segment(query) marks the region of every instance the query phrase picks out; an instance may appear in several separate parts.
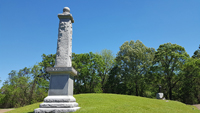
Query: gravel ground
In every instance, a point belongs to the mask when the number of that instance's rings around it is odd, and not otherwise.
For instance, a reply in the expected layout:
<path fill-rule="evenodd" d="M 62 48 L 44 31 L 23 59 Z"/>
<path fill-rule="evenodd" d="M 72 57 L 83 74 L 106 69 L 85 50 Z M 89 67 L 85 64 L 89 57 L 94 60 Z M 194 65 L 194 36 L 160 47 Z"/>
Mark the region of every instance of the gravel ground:
<path fill-rule="evenodd" d="M 13 110 L 14 109 L 0 109 L 0 113 L 5 113 L 5 112 Z"/>

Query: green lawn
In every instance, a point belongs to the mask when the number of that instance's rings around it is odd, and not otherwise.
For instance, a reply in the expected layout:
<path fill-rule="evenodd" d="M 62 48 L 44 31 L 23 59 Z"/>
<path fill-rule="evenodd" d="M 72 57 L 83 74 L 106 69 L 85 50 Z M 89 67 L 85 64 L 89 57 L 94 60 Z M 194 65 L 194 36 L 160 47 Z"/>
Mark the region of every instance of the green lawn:
<path fill-rule="evenodd" d="M 141 97 L 125 95 L 109 94 L 81 94 L 73 96 L 76 98 L 77 102 L 81 108 L 77 111 L 74 113 L 200 113 L 200 109 L 199 111 L 195 106 L 186 105 L 180 102 L 174 101 L 162 100 L 152 99 Z M 38 108 L 40 103 L 36 103 L 36 104 L 29 105 L 24 107 L 18 108 L 14 110 L 5 113 L 33 113 L 34 109 Z"/>

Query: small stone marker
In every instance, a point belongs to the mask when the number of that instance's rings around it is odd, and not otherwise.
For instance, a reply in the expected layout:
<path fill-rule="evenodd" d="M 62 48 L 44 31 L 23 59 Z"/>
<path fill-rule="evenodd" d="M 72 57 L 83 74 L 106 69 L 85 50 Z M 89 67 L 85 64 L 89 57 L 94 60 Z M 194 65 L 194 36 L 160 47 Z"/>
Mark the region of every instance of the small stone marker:
<path fill-rule="evenodd" d="M 50 80 L 50 84 L 49 88 L 48 95 L 44 100 L 44 102 L 40 104 L 39 108 L 35 109 L 34 112 L 37 113 L 44 113 L 48 112 L 59 113 L 73 112 L 81 108 L 79 107 L 77 102 L 76 104 L 76 100 L 73 96 L 73 86 L 74 78 L 77 74 L 77 72 L 72 66 L 71 59 L 72 61 L 72 23 L 74 23 L 73 17 L 70 13 L 70 9 L 67 7 L 65 7 L 62 14 L 58 14 L 58 18 L 60 19 L 59 26 L 58 34 L 57 47 L 56 57 L 55 66 L 50 68 L 47 68 L 46 71 L 50 73 L 51 77 Z"/>
<path fill-rule="evenodd" d="M 164 95 L 163 93 L 157 93 L 156 96 L 157 99 L 163 99 Z"/>
<path fill-rule="evenodd" d="M 156 98 L 159 99 L 163 99 L 164 95 L 165 94 L 161 93 L 161 87 L 162 89 L 161 85 L 157 85 L 159 86 L 159 93 L 156 94 Z"/>

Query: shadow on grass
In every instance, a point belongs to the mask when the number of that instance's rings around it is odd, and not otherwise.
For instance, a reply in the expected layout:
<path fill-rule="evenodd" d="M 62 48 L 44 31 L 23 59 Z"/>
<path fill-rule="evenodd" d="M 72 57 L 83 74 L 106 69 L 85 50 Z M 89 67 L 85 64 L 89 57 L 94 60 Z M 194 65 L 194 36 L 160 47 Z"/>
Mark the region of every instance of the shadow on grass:
<path fill-rule="evenodd" d="M 27 112 L 30 113 L 35 113 L 33 112 Z"/>

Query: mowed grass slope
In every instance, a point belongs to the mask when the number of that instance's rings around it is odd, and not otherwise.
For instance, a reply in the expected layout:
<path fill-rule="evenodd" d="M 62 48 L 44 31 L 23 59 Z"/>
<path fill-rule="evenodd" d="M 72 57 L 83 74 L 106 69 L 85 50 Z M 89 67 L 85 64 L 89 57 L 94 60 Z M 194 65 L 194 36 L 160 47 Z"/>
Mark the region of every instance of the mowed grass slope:
<path fill-rule="evenodd" d="M 200 109 L 199 111 L 195 106 L 187 105 L 184 104 L 180 102 L 174 101 L 152 99 L 141 97 L 125 95 L 111 94 L 79 94 L 73 96 L 76 98 L 77 102 L 81 108 L 77 111 L 74 113 L 200 113 Z M 5 113 L 33 113 L 34 109 L 38 108 L 40 103 L 36 103 L 36 104 L 29 105 L 24 107 L 18 108 L 14 110 Z"/>

